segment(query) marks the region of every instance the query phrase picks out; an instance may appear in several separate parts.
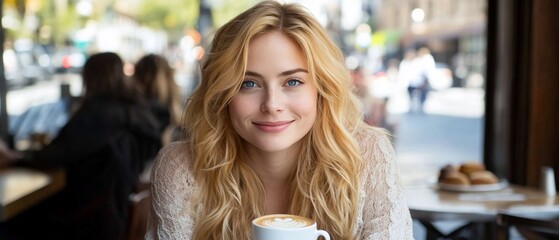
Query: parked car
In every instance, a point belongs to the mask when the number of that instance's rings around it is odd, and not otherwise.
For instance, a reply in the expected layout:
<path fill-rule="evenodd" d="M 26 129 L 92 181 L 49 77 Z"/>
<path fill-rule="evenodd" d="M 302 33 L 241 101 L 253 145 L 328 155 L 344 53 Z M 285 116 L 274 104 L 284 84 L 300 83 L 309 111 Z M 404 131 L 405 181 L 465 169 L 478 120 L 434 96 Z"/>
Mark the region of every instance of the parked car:
<path fill-rule="evenodd" d="M 448 66 L 447 64 L 438 62 L 440 63 L 436 63 L 436 67 L 435 71 L 432 72 L 429 77 L 429 83 L 431 87 L 435 90 L 441 90 L 446 89 L 452 86 L 453 82 L 453 79 L 452 72 Z"/>
<path fill-rule="evenodd" d="M 4 63 L 10 66 L 11 69 L 6 69 L 6 78 L 8 79 L 8 75 L 14 80 L 20 83 L 31 84 L 38 81 L 51 79 L 53 73 L 52 68 L 50 55 L 43 46 L 28 39 L 18 39 L 13 44 L 13 48 L 4 55 Z"/>
<path fill-rule="evenodd" d="M 85 63 L 86 59 L 85 55 L 76 48 L 70 46 L 66 46 L 55 53 L 53 57 L 54 71 L 57 73 L 79 73 Z"/>
<path fill-rule="evenodd" d="M 5 49 L 3 53 L 4 71 L 4 75 L 6 79 L 8 89 L 12 89 L 24 86 L 30 83 L 29 82 L 28 79 L 24 78 L 20 70 L 21 68 L 19 64 L 19 61 L 15 52 L 13 49 Z"/>

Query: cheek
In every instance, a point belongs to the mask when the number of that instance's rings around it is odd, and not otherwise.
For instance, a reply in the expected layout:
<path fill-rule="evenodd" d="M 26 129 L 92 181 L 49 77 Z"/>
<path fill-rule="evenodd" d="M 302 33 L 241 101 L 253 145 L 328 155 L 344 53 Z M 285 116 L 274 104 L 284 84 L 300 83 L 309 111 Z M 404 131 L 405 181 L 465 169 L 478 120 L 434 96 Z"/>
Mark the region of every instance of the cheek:
<path fill-rule="evenodd" d="M 232 121 L 235 122 L 235 121 L 238 117 L 244 115 L 242 114 L 242 110 L 243 108 L 241 107 L 243 104 L 241 100 L 237 98 L 233 98 L 229 105 L 228 104 L 229 115 Z"/>
<path fill-rule="evenodd" d="M 298 102 L 293 105 L 294 109 L 298 109 L 296 111 L 302 114 L 305 114 L 309 120 L 310 121 L 314 122 L 316 118 L 318 105 L 317 100 L 318 102 L 318 98 L 316 93 L 312 93 L 314 94 L 309 94 L 302 99 L 301 98 Z"/>
<path fill-rule="evenodd" d="M 253 111 L 254 105 L 254 101 L 250 101 L 249 99 L 237 96 L 232 99 L 228 106 L 229 114 L 231 121 L 235 122 L 242 121 L 242 119 L 246 117 L 251 114 L 254 110 Z"/>

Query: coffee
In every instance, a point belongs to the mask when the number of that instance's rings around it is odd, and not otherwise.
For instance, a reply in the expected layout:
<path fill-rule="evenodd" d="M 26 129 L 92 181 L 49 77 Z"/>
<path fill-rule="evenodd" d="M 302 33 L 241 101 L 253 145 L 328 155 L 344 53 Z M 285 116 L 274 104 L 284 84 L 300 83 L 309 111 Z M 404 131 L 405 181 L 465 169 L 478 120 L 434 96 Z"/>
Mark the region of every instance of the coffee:
<path fill-rule="evenodd" d="M 325 240 L 330 240 L 329 234 L 323 230 L 318 230 L 316 222 L 309 218 L 295 215 L 283 214 L 275 214 L 271 215 L 268 215 L 257 218 L 252 221 L 252 232 L 253 240 L 314 240 L 318 239 L 321 235 Z"/>
<path fill-rule="evenodd" d="M 281 228 L 301 228 L 310 226 L 314 224 L 313 220 L 305 217 L 293 215 L 285 214 L 277 214 L 275 215 L 269 215 L 258 218 L 254 220 L 254 223 L 260 226 L 266 227 Z"/>

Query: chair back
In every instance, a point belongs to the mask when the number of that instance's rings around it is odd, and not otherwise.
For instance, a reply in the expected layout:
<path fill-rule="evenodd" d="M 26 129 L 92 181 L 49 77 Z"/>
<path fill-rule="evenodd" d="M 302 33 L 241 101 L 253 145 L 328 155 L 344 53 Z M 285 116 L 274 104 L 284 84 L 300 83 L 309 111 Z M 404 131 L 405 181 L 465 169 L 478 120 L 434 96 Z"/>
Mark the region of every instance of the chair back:
<path fill-rule="evenodd" d="M 516 214 L 510 213 L 501 213 L 497 215 L 498 234 L 498 239 L 503 240 L 507 240 L 511 238 L 510 231 L 514 226 L 521 236 L 527 239 L 559 239 L 559 211 L 555 212 L 529 213 Z"/>
<path fill-rule="evenodd" d="M 137 186 L 135 190 L 130 196 L 130 213 L 126 235 L 123 240 L 143 240 L 145 237 L 147 226 L 148 217 L 149 211 L 151 204 L 150 183 L 144 183 L 140 182 Z"/>

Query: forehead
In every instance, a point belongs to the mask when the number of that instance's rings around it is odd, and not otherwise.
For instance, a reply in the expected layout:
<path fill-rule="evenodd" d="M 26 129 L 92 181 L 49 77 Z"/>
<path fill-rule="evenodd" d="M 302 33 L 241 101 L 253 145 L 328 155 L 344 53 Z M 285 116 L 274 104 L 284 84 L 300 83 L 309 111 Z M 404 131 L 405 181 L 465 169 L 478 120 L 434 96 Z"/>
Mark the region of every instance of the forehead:
<path fill-rule="evenodd" d="M 307 62 L 304 53 L 297 43 L 286 35 L 278 31 L 271 31 L 273 32 L 266 33 L 255 38 L 249 43 L 248 50 L 247 70 L 252 71 L 262 69 L 281 68 L 282 70 L 286 70 L 294 68 L 302 68 L 307 69 Z"/>

